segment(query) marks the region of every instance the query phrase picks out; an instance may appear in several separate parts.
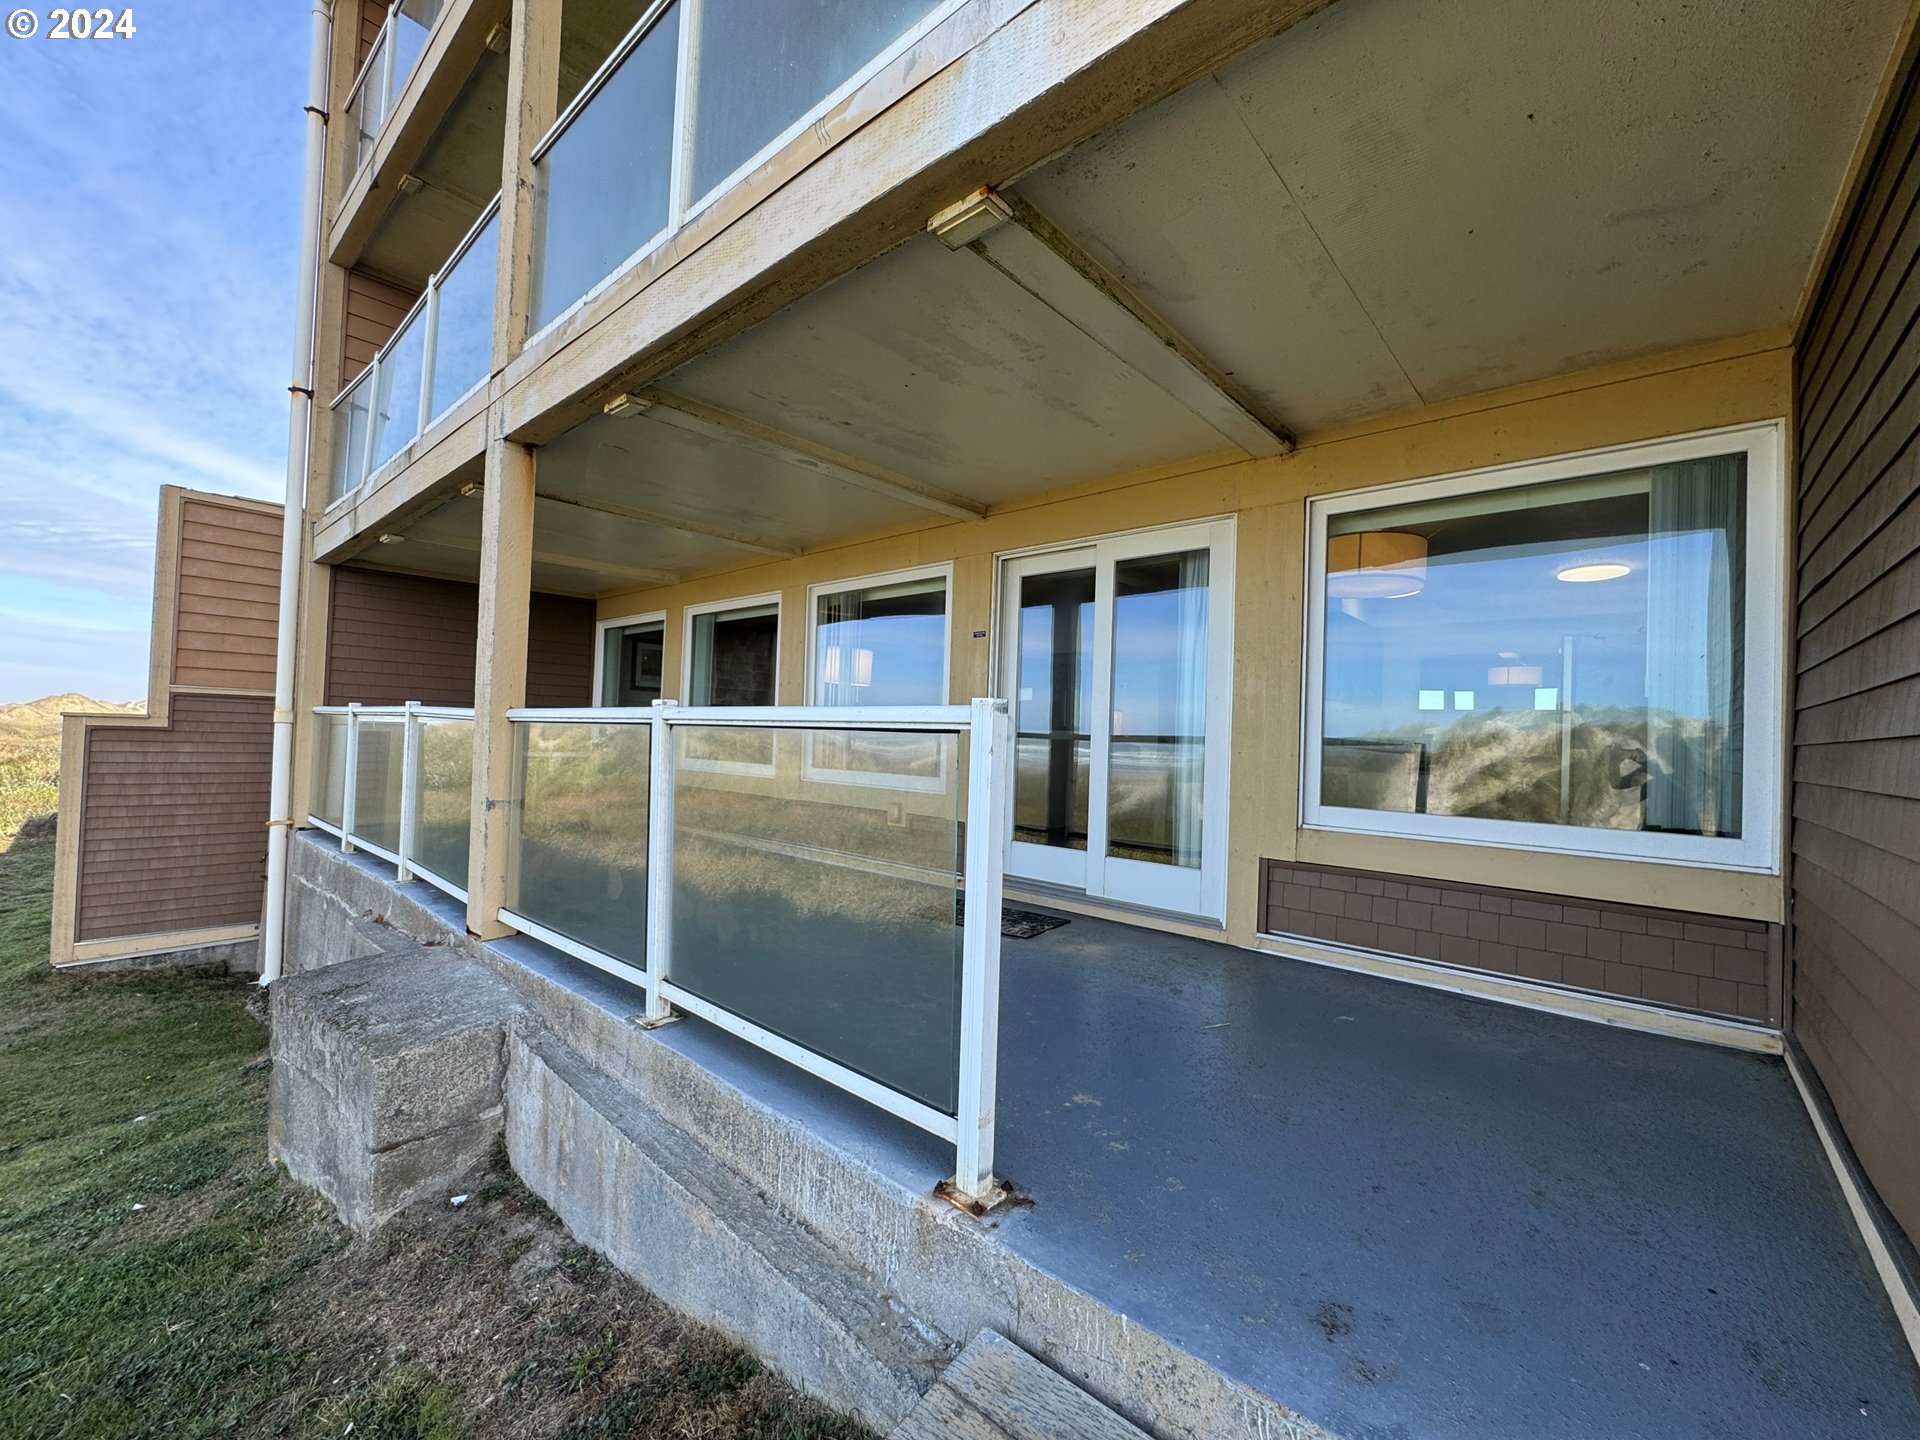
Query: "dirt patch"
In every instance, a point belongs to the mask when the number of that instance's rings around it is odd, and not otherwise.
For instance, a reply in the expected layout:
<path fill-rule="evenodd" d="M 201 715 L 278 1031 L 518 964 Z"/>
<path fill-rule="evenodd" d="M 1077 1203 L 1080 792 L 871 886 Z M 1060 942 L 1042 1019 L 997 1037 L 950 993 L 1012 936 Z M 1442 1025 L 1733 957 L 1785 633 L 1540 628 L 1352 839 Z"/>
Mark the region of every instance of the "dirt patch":
<path fill-rule="evenodd" d="M 379 1434 L 470 1437 L 474 1440 L 643 1436 L 671 1440 L 855 1440 L 869 1432 L 801 1395 L 727 1338 L 671 1309 L 572 1238 L 497 1154 L 492 1162 L 437 1199 L 423 1203 L 311 1268 L 281 1295 L 271 1325 L 287 1346 L 305 1349 L 314 1367 L 301 1388 L 322 1409 L 318 1433 Z"/>

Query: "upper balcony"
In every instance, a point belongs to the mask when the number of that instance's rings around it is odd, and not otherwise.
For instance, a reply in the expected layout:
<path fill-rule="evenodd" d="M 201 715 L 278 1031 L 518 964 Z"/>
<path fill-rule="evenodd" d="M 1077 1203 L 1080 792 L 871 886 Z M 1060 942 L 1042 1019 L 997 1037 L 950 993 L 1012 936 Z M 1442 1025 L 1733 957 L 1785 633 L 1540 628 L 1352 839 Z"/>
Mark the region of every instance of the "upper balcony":
<path fill-rule="evenodd" d="M 344 101 L 338 103 L 333 121 L 326 256 L 337 265 L 370 271 L 417 291 L 436 262 L 466 233 L 500 187 L 507 69 L 504 0 L 395 0 L 369 43 Z"/>
<path fill-rule="evenodd" d="M 497 196 L 437 271 L 429 277 L 422 294 L 366 369 L 340 392 L 332 405 L 333 464 L 322 501 L 329 508 L 353 493 L 480 388 L 491 374 L 499 229 Z"/>
<path fill-rule="evenodd" d="M 953 11 L 963 0 L 879 0 L 841 18 L 814 7 L 761 7 L 752 0 L 655 0 L 534 149 L 535 208 L 530 332 L 541 331 L 669 239 Z"/>

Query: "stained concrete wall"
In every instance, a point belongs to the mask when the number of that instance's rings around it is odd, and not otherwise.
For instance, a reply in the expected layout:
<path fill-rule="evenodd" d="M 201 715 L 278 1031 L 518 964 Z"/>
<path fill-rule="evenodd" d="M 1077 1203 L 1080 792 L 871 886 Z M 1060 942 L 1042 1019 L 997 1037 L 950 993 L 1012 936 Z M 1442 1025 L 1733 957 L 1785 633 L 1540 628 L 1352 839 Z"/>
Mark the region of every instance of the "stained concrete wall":
<path fill-rule="evenodd" d="M 672 1042 L 677 1025 L 657 1034 L 638 1028 L 639 992 L 522 939 L 486 946 L 466 936 L 459 907 L 422 884 L 400 886 L 369 857 L 345 855 L 310 832 L 293 845 L 288 977 L 277 985 L 273 1145 L 297 1176 L 321 1188 L 352 1223 L 371 1224 L 503 1132 L 516 1173 L 582 1238 L 672 1304 L 737 1336 L 810 1391 L 884 1432 L 898 1422 L 968 1337 L 995 1329 L 1152 1434 L 1189 1440 L 1329 1440 L 1327 1432 L 999 1245 L 990 1228 L 931 1195 L 937 1175 L 893 1171 L 752 1096 Z M 475 1034 L 503 1037 L 501 1068 L 472 1062 L 485 1081 L 426 1124 L 405 1100 L 438 1062 L 429 1052 L 481 1045 Z M 448 1150 L 422 1147 L 419 1163 L 382 1175 L 376 1149 L 384 1140 L 446 1137 Z M 470 995 L 443 1026 L 430 1000 L 456 971 Z"/>

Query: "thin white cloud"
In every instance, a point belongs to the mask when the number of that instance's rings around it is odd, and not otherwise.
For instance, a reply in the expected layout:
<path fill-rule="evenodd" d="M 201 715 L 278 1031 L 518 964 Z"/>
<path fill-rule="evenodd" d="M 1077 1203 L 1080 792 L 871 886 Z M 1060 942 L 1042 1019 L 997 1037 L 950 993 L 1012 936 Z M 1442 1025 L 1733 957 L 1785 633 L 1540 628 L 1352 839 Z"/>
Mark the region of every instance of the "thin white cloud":
<path fill-rule="evenodd" d="M 272 498 L 282 486 L 304 96 L 305 20 L 279 7 L 214 0 L 177 0 L 142 15 L 133 40 L 80 46 L 7 42 L 7 82 L 0 93 L 0 202 L 11 244 L 0 278 L 0 703 L 70 689 L 123 699 L 145 688 L 146 613 L 158 488 L 167 483 Z"/>

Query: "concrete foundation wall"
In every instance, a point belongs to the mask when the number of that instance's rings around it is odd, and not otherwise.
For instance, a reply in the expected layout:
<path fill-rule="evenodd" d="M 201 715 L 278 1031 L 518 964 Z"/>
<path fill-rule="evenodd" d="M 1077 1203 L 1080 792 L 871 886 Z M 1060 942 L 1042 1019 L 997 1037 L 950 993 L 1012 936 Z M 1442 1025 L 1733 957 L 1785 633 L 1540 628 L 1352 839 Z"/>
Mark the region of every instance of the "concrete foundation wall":
<path fill-rule="evenodd" d="M 639 1029 L 640 992 L 520 939 L 486 946 L 464 935 L 456 906 L 423 885 L 399 886 L 373 861 L 308 835 L 295 844 L 287 978 L 276 989 L 274 1150 L 358 1225 L 374 1224 L 464 1154 L 476 1158 L 503 1132 L 515 1170 L 579 1237 L 673 1304 L 733 1334 L 814 1393 L 884 1431 L 897 1423 L 969 1337 L 995 1329 L 1155 1436 L 1319 1440 L 1328 1433 L 1015 1254 L 984 1224 L 932 1197 L 935 1170 L 913 1171 L 879 1139 L 828 1135 L 755 1097 L 687 1052 L 703 1034 L 696 1021 L 655 1033 Z M 405 1101 L 437 1065 L 464 1045 L 470 1084 L 426 1125 Z M 406 1168 L 386 1158 L 394 1140 L 445 1137 Z M 488 1035 L 502 1037 L 498 1071 L 479 1058 Z"/>

